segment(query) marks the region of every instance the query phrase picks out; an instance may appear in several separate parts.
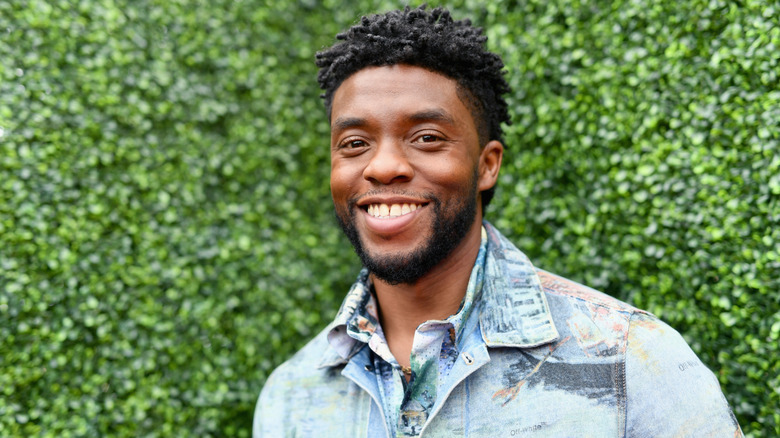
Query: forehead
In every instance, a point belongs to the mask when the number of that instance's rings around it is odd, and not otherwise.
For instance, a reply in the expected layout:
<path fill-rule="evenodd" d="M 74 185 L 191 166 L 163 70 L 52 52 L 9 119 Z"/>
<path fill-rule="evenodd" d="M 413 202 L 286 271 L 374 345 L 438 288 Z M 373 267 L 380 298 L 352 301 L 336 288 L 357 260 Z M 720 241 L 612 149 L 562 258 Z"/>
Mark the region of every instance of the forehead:
<path fill-rule="evenodd" d="M 457 82 L 441 74 L 419 67 L 400 64 L 396 65 L 364 68 L 347 78 L 335 92 L 331 112 L 331 120 L 334 121 L 340 117 L 360 117 L 381 116 L 385 117 L 407 113 L 435 110 L 445 112 L 460 123 L 474 124 L 469 112 L 459 95 Z"/>

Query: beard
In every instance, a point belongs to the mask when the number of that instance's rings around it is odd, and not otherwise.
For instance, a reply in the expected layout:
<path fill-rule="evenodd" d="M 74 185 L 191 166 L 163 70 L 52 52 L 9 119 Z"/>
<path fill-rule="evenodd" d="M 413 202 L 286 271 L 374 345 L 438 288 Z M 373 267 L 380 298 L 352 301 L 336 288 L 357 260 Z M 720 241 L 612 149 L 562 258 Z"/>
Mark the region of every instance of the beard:
<path fill-rule="evenodd" d="M 452 205 L 444 205 L 439 198 L 433 195 L 424 196 L 429 202 L 427 207 L 433 210 L 433 219 L 427 240 L 420 246 L 402 254 L 372 255 L 365 248 L 355 225 L 357 198 L 349 199 L 347 211 L 335 210 L 337 221 L 364 265 L 374 276 L 391 285 L 404 284 L 413 284 L 450 255 L 465 237 L 473 224 L 477 210 L 477 195 L 476 172 L 470 184 L 461 191 L 460 203 Z"/>

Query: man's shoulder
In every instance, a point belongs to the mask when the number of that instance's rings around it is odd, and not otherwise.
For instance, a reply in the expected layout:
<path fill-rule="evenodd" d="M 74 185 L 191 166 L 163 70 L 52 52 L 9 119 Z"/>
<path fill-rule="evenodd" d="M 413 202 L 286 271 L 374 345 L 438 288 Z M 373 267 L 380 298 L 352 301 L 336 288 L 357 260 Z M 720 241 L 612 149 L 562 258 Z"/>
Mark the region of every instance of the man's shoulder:
<path fill-rule="evenodd" d="M 592 288 L 552 273 L 537 269 L 537 273 L 553 319 L 561 339 L 573 338 L 587 357 L 605 357 L 625 352 L 629 345 L 629 334 L 638 324 L 650 328 L 665 328 L 665 324 L 652 314 Z"/>
<path fill-rule="evenodd" d="M 327 372 L 327 367 L 321 367 L 322 362 L 329 348 L 327 337 L 330 327 L 326 327 L 300 349 L 292 356 L 276 368 L 268 379 L 265 389 L 277 383 L 286 382 L 299 382 L 303 380 L 307 380 L 323 375 Z"/>
<path fill-rule="evenodd" d="M 366 401 L 361 395 L 359 388 L 340 375 L 343 368 L 341 360 L 336 359 L 337 353 L 330 348 L 327 338 L 330 328 L 328 326 L 285 362 L 275 369 L 266 381 L 256 405 L 253 423 L 253 437 L 299 436 L 338 436 L 337 428 L 343 428 L 344 424 L 335 420 L 349 417 L 344 413 L 355 409 L 356 404 Z"/>
<path fill-rule="evenodd" d="M 514 342 L 495 342 L 496 337 L 511 341 L 522 340 L 518 344 L 528 345 L 555 338 L 564 340 L 568 336 L 585 339 L 587 345 L 604 343 L 623 349 L 632 323 L 643 319 L 649 326 L 660 322 L 656 317 L 607 294 L 537 267 L 509 240 L 488 223 L 484 223 L 489 235 L 489 256 L 487 270 L 490 282 L 485 301 L 484 316 L 481 321 L 487 329 L 491 345 L 509 345 Z M 513 326 L 520 335 L 507 336 Z M 509 310 L 504 304 L 508 300 L 514 304 Z"/>
<path fill-rule="evenodd" d="M 543 290 L 548 296 L 559 297 L 570 301 L 583 303 L 592 306 L 596 306 L 604 309 L 610 311 L 618 312 L 626 315 L 637 314 L 650 315 L 649 312 L 639 309 L 614 297 L 579 283 L 541 269 L 536 268 L 536 272 L 538 276 Z"/>

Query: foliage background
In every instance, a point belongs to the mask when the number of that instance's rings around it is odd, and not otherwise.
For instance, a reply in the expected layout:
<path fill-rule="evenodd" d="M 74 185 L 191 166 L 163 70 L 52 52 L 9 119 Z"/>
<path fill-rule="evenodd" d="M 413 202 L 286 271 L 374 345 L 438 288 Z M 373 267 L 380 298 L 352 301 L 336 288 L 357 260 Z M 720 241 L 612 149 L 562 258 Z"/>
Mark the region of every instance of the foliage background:
<path fill-rule="evenodd" d="M 0 436 L 249 436 L 254 401 L 270 371 L 329 321 L 358 270 L 357 260 L 334 224 L 328 190 L 328 128 L 315 80 L 314 53 L 362 14 L 399 6 L 390 1 L 302 1 L 286 5 L 271 1 L 103 0 L 9 0 L 0 5 Z M 513 116 L 498 194 L 487 216 L 540 266 L 603 290 L 653 312 L 676 327 L 717 374 L 746 434 L 753 437 L 780 435 L 780 294 L 777 274 L 780 270 L 780 119 L 778 3 L 766 0 L 593 1 L 586 0 L 522 1 L 455 0 L 449 4 L 458 18 L 468 16 L 487 29 L 490 47 L 503 55 L 515 93 L 509 98 Z"/>

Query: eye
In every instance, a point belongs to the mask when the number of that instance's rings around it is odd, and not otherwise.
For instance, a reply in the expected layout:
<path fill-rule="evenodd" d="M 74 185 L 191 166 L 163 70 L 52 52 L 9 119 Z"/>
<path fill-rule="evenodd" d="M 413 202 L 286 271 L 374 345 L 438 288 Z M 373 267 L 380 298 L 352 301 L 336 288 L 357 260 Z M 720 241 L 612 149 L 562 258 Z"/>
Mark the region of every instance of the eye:
<path fill-rule="evenodd" d="M 428 133 L 423 133 L 416 136 L 414 142 L 419 143 L 434 143 L 441 142 L 445 140 L 443 136 L 442 136 L 437 133 L 430 132 Z"/>
<path fill-rule="evenodd" d="M 356 149 L 366 147 L 367 143 L 363 140 L 356 138 L 348 138 L 341 142 L 339 146 L 340 149 Z"/>

